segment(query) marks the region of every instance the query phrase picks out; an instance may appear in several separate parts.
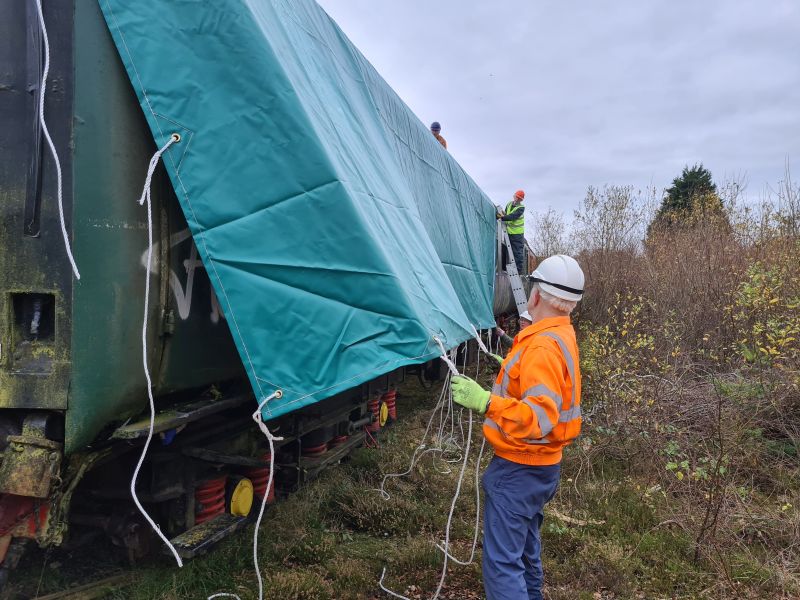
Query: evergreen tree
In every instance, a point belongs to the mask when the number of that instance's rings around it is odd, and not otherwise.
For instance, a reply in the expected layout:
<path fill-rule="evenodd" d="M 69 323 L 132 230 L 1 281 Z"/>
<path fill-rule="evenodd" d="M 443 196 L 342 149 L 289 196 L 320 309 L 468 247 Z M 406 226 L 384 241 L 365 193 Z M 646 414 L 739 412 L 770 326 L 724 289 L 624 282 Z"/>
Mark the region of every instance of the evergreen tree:
<path fill-rule="evenodd" d="M 724 226 L 728 225 L 727 219 L 724 213 L 722 201 L 719 196 L 710 171 L 701 164 L 697 164 L 691 167 L 686 166 L 679 177 L 674 178 L 671 186 L 666 191 L 661 205 L 655 218 L 648 228 L 648 237 L 655 230 L 663 231 L 677 226 L 682 227 L 690 227 L 701 223 L 716 222 Z"/>

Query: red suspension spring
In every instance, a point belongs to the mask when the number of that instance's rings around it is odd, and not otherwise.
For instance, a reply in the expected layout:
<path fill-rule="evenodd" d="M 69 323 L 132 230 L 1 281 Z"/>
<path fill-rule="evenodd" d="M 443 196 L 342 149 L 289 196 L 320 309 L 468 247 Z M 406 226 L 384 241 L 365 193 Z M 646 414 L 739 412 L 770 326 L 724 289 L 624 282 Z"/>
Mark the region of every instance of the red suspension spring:
<path fill-rule="evenodd" d="M 225 488 L 227 479 L 226 475 L 222 477 L 202 482 L 195 490 L 195 498 L 196 508 L 195 523 L 200 524 L 209 520 L 225 512 Z"/>
<path fill-rule="evenodd" d="M 260 499 L 263 499 L 267 489 L 270 473 L 269 466 L 265 467 L 258 467 L 250 469 L 245 473 L 252 483 L 255 496 Z M 275 497 L 274 488 L 274 480 L 268 492 L 267 502 L 272 503 Z M 270 455 L 267 453 L 261 457 L 264 462 L 270 462 Z"/>
<path fill-rule="evenodd" d="M 349 435 L 337 435 L 329 442 L 328 447 L 331 448 L 338 446 L 344 443 L 349 439 Z"/>
<path fill-rule="evenodd" d="M 368 402 L 367 406 L 369 411 L 374 415 L 374 419 L 372 423 L 366 426 L 367 432 L 377 433 L 380 429 L 380 397 L 376 397 Z"/>
<path fill-rule="evenodd" d="M 326 453 L 328 448 L 328 443 L 324 443 L 316 446 L 307 446 L 303 447 L 301 452 L 302 456 L 307 457 L 317 457 L 322 455 Z"/>
<path fill-rule="evenodd" d="M 396 400 L 396 396 L 397 392 L 393 389 L 383 394 L 382 398 L 383 402 L 387 405 L 389 418 L 391 421 L 395 421 L 397 418 Z"/>

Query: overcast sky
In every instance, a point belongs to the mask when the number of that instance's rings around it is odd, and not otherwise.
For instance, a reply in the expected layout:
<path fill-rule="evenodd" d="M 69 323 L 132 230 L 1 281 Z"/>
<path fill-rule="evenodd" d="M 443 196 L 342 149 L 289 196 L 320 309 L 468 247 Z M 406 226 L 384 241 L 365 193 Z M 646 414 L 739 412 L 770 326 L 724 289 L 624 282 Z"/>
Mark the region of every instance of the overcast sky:
<path fill-rule="evenodd" d="M 687 163 L 703 162 L 720 184 L 725 178 L 747 176 L 749 197 L 756 199 L 766 186 L 782 178 L 787 157 L 800 181 L 800 3 L 795 0 L 660 0 L 586 0 L 580 3 L 534 0 L 475 1 L 453 0 L 318 0 L 325 9 L 424 123 L 440 120 L 452 154 L 495 202 L 504 204 L 518 187 L 526 190 L 528 207 L 541 212 L 550 206 L 571 215 L 589 185 L 620 184 L 665 188 Z"/>

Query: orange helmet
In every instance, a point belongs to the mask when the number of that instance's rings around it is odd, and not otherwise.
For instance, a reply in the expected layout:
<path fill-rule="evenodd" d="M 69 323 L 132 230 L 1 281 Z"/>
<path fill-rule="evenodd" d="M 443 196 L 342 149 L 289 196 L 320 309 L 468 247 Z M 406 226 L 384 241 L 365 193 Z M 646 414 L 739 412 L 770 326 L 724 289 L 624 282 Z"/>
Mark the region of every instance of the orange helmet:
<path fill-rule="evenodd" d="M 514 195 L 515 198 L 523 199 L 525 198 L 525 194 L 523 190 L 517 190 Z"/>

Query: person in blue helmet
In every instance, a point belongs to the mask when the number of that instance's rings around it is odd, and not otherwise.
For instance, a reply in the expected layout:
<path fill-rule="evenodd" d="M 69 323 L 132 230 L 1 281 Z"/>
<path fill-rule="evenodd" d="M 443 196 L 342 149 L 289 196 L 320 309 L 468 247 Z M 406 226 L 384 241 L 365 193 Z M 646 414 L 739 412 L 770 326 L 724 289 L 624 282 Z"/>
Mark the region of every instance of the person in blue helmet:
<path fill-rule="evenodd" d="M 433 135 L 446 150 L 447 148 L 447 143 L 444 137 L 440 135 L 441 130 L 441 126 L 439 122 L 435 121 L 431 124 L 430 129 Z"/>

